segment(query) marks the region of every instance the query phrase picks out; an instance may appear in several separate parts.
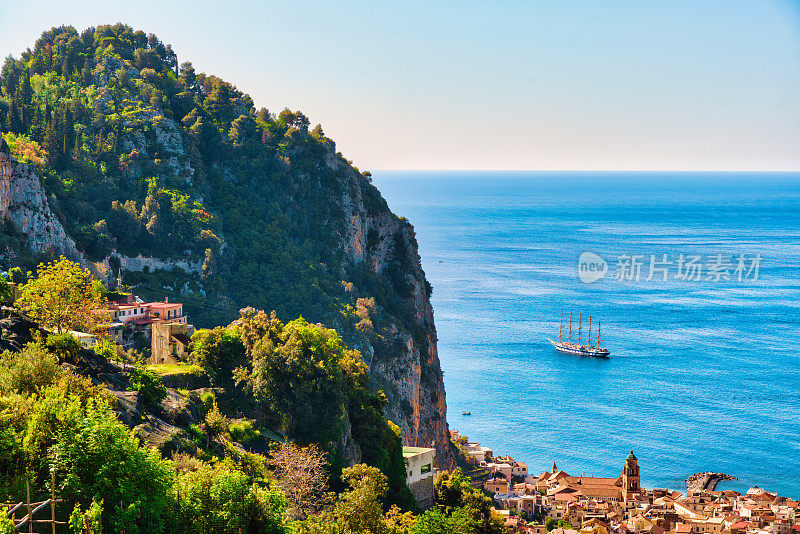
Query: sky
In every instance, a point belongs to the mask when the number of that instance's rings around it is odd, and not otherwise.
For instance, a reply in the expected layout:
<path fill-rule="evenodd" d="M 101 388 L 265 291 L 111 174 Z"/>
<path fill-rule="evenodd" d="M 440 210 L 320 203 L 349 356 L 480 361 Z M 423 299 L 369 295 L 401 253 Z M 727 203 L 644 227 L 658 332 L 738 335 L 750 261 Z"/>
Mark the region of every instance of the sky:
<path fill-rule="evenodd" d="M 79 29 L 118 21 L 157 35 L 176 50 L 180 62 L 191 60 L 197 71 L 216 74 L 251 95 L 257 106 L 279 111 L 285 107 L 304 111 L 361 170 L 415 169 L 528 170 L 580 169 L 641 170 L 800 170 L 800 1 L 774 0 L 614 0 L 382 1 L 195 1 L 0 0 L 0 54 L 17 56 L 48 28 L 68 24 Z"/>

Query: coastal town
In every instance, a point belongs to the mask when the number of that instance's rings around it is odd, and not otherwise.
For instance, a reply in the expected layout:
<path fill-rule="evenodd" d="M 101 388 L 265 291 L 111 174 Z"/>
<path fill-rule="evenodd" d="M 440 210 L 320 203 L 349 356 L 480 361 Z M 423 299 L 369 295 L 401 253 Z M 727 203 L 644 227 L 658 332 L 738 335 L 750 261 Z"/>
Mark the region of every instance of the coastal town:
<path fill-rule="evenodd" d="M 507 529 L 513 533 L 558 534 L 800 534 L 800 501 L 782 496 L 759 487 L 750 488 L 745 494 L 731 490 L 716 491 L 717 482 L 732 479 L 727 475 L 709 472 L 695 474 L 688 478 L 685 494 L 674 490 L 642 487 L 639 460 L 632 450 L 621 462 L 620 476 L 614 477 L 576 476 L 561 470 L 554 461 L 551 467 L 537 474 L 529 470 L 529 466 L 508 456 L 494 456 L 492 450 L 451 430 L 451 439 L 461 450 L 476 473 L 484 473 L 484 477 L 472 477 L 494 499 L 498 514 L 503 515 Z"/>

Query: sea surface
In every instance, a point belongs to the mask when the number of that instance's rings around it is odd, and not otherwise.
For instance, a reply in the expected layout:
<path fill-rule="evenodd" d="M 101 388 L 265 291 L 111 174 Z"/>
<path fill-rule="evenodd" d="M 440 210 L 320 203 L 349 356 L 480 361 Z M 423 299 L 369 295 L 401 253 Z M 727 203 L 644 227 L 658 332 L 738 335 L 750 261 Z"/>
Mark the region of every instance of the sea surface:
<path fill-rule="evenodd" d="M 374 172 L 374 180 L 394 212 L 408 218 L 415 226 L 424 270 L 433 287 L 432 297 L 447 395 L 449 426 L 492 449 L 528 463 L 531 473 L 543 472 L 554 463 L 572 475 L 617 476 L 630 449 L 638 456 L 644 485 L 685 490 L 684 479 L 692 473 L 713 469 L 739 478 L 718 488 L 744 490 L 755 485 L 800 498 L 800 174 L 795 173 L 411 172 Z M 613 352 L 607 360 L 556 353 L 547 338 L 558 338 L 560 317 L 573 311 L 573 336 L 577 338 L 578 314 L 582 313 L 582 335 L 585 343 L 588 317 L 601 322 L 601 343 Z M 603 258 L 609 267 L 604 279 L 584 284 L 578 276 L 578 258 L 587 250 Z M 693 264 L 702 266 L 701 280 L 685 266 L 695 256 Z M 648 281 L 651 256 L 660 270 Z M 679 255 L 684 254 L 684 269 L 678 272 Z M 639 263 L 638 281 L 633 265 Z"/>

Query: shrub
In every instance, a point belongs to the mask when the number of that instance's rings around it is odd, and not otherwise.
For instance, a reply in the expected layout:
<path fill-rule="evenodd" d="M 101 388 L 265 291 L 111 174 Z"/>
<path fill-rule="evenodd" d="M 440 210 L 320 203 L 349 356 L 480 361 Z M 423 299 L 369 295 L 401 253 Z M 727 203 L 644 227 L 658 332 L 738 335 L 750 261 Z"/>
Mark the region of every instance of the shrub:
<path fill-rule="evenodd" d="M 16 135 L 11 132 L 2 135 L 9 147 L 12 156 L 20 162 L 31 165 L 40 166 L 46 164 L 47 152 L 40 146 L 38 142 L 32 140 L 26 135 L 22 134 Z"/>
<path fill-rule="evenodd" d="M 138 400 L 143 406 L 151 406 L 158 403 L 167 396 L 167 390 L 158 374 L 148 370 L 138 365 L 131 373 L 129 377 L 130 390 L 138 391 L 139 395 Z"/>
<path fill-rule="evenodd" d="M 13 521 L 6 516 L 7 508 L 0 508 L 0 534 L 16 534 Z"/>
<path fill-rule="evenodd" d="M 62 334 L 52 334 L 48 335 L 45 345 L 50 352 L 56 354 L 61 360 L 73 361 L 77 355 L 80 349 L 80 344 L 75 337 L 68 333 Z"/>
<path fill-rule="evenodd" d="M 75 534 L 82 534 L 85 532 L 100 532 L 101 523 L 100 523 L 103 507 L 102 509 L 103 500 L 98 501 L 94 498 L 92 503 L 85 512 L 82 511 L 79 503 L 76 503 L 70 515 L 68 525 Z"/>
<path fill-rule="evenodd" d="M 245 419 L 231 423 L 228 428 L 228 431 L 232 439 L 237 442 L 245 444 L 259 437 L 261 433 L 253 427 L 253 421 Z"/>
<path fill-rule="evenodd" d="M 116 345 L 113 341 L 103 338 L 101 338 L 97 343 L 93 349 L 96 354 L 108 360 L 118 360 L 118 354 L 116 349 Z"/>
<path fill-rule="evenodd" d="M 14 353 L 6 351 L 0 355 L 0 391 L 7 393 L 13 392 L 28 395 L 36 392 L 54 383 L 59 375 L 59 369 L 54 357 L 47 352 L 41 345 L 33 342 L 26 345 L 20 353 Z"/>
<path fill-rule="evenodd" d="M 198 469 L 179 475 L 176 485 L 178 499 L 179 531 L 189 534 L 212 532 L 256 532 L 268 534 L 286 532 L 282 517 L 287 504 L 281 492 L 250 481 L 249 477 L 230 463 L 224 462 L 216 466 L 202 464 Z"/>

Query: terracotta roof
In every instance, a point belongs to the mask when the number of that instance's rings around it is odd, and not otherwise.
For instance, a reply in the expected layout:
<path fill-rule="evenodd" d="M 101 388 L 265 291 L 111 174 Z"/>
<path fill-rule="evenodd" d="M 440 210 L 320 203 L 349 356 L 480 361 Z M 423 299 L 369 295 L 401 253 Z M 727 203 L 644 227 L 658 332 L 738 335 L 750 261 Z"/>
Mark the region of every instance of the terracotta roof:
<path fill-rule="evenodd" d="M 557 493 L 554 498 L 558 503 L 558 501 L 565 502 L 576 502 L 577 498 L 574 493 Z"/>
<path fill-rule="evenodd" d="M 620 481 L 620 477 L 615 478 L 593 477 L 569 477 L 567 482 L 572 485 L 576 484 L 581 486 L 598 485 L 611 485 L 616 486 L 619 481 Z"/>
<path fill-rule="evenodd" d="M 744 521 L 741 521 L 731 524 L 731 528 L 742 529 L 746 529 L 748 526 L 748 522 Z"/>

